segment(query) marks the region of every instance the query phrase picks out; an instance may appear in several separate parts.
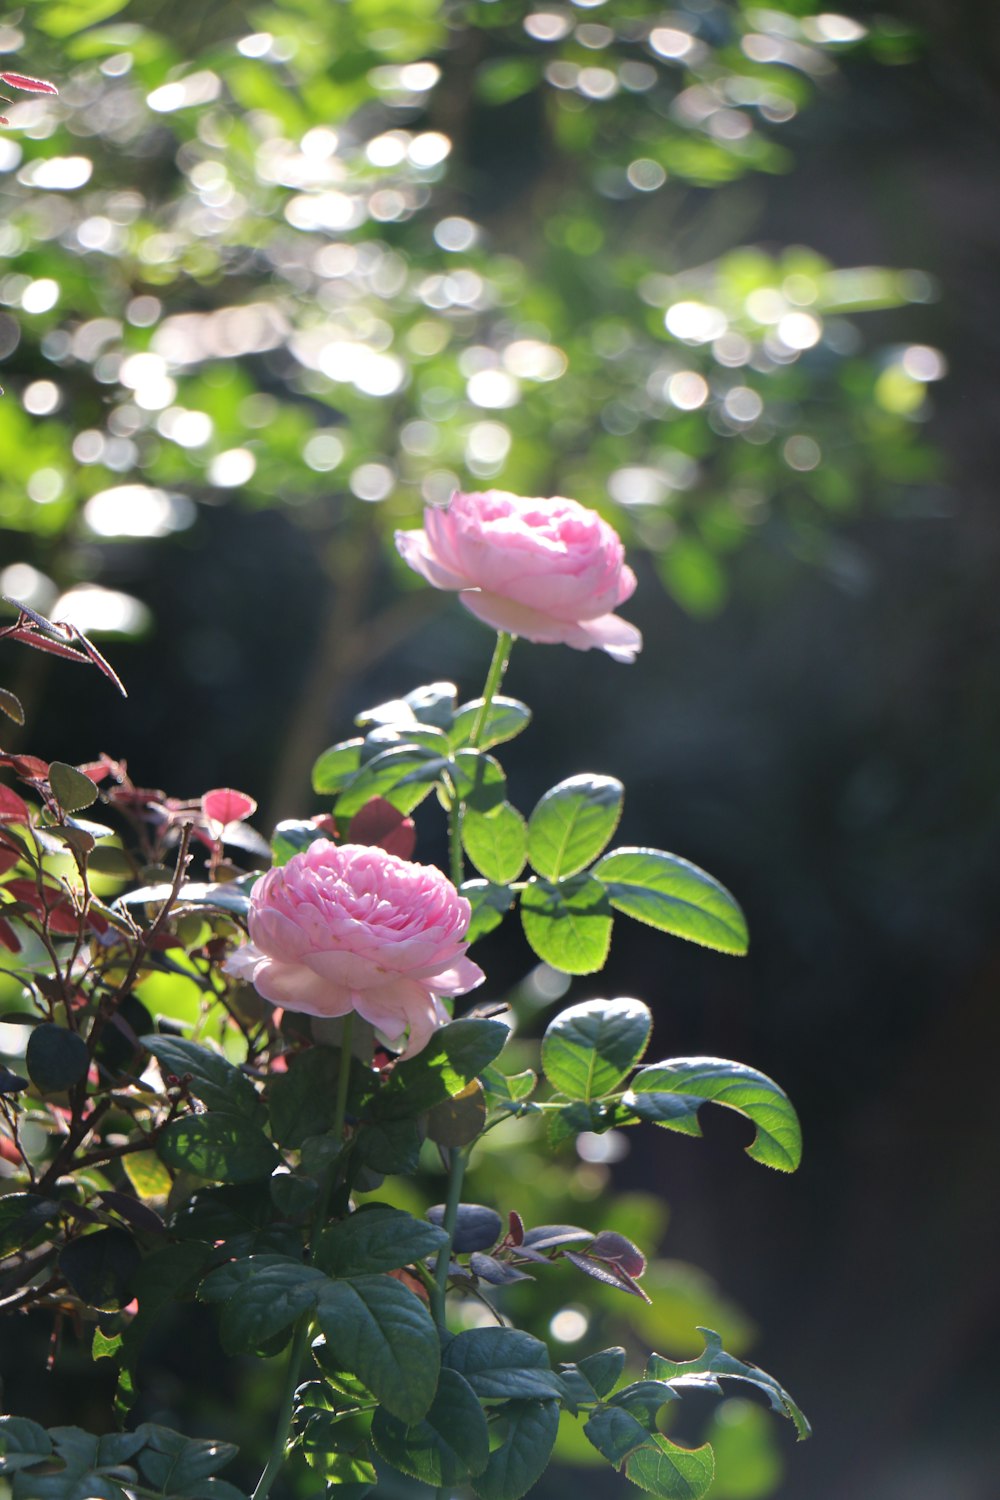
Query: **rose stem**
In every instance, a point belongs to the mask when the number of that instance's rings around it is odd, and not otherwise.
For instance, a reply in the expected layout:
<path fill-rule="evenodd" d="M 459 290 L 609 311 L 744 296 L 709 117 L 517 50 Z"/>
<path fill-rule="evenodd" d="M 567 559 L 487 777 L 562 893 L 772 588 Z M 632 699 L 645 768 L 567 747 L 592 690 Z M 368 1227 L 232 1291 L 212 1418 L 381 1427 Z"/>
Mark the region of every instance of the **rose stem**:
<path fill-rule="evenodd" d="M 496 644 L 489 669 L 483 694 L 483 701 L 474 723 L 469 742 L 469 748 L 478 749 L 487 723 L 490 707 L 500 686 L 509 661 L 514 640 L 513 634 L 498 631 Z"/>
<path fill-rule="evenodd" d="M 453 1149 L 450 1153 L 448 1194 L 443 1227 L 448 1235 L 447 1244 L 439 1251 L 436 1272 L 436 1290 L 432 1300 L 435 1318 L 440 1328 L 445 1329 L 445 1300 L 452 1245 L 467 1158 L 465 1150 Z M 483 702 L 474 722 L 469 741 L 469 749 L 477 749 L 485 731 L 490 708 L 507 668 L 514 641 L 513 635 L 499 631 L 483 693 Z M 455 800 L 452 805 L 449 818 L 452 878 L 455 884 L 460 884 L 462 876 L 461 831 L 462 806 Z"/>
<path fill-rule="evenodd" d="M 467 747 L 473 750 L 478 748 L 486 727 L 490 707 L 508 665 L 514 639 L 512 635 L 498 631 L 496 644 L 485 684 L 482 704 L 476 716 Z M 457 887 L 463 883 L 465 876 L 461 831 L 464 808 L 457 796 L 452 795 L 448 818 L 450 875 L 453 884 Z"/>
<path fill-rule="evenodd" d="M 436 1285 L 432 1300 L 435 1320 L 442 1331 L 446 1331 L 445 1302 L 452 1248 L 467 1158 L 466 1150 L 455 1147 L 449 1151 L 449 1180 L 446 1207 L 442 1226 L 448 1237 L 447 1242 L 438 1252 L 435 1277 Z"/>
<path fill-rule="evenodd" d="M 289 1355 L 282 1400 L 269 1459 L 252 1496 L 252 1500 L 266 1500 L 274 1481 L 284 1464 L 286 1447 L 292 1420 L 295 1392 L 297 1388 L 311 1324 L 310 1314 L 304 1314 L 296 1327 Z M 335 1139 L 342 1139 L 345 1119 L 352 1053 L 351 1049 L 354 1013 L 350 1012 L 344 1017 L 334 1123 L 331 1132 Z M 322 1177 L 314 1221 L 313 1240 L 322 1232 L 327 1214 L 330 1195 L 338 1172 L 338 1161 L 334 1160 Z M 311 1248 L 307 1253 L 307 1261 L 313 1257 Z"/>

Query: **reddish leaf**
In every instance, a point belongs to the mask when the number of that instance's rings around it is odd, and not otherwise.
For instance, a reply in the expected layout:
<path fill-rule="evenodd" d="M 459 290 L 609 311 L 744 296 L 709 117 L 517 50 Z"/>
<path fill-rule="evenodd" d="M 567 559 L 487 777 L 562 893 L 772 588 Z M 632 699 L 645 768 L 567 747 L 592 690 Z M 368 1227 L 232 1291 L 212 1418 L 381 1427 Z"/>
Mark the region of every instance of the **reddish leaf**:
<path fill-rule="evenodd" d="M 257 802 L 245 793 L 229 788 L 221 788 L 206 792 L 201 799 L 201 811 L 207 823 L 213 828 L 217 827 L 219 832 L 230 823 L 240 822 L 250 817 L 257 809 Z"/>
<path fill-rule="evenodd" d="M 404 816 L 385 799 L 376 796 L 364 805 L 353 817 L 350 824 L 350 838 L 352 843 L 382 847 L 386 852 L 408 860 L 414 852 L 416 841 L 415 825 L 412 819 Z"/>
<path fill-rule="evenodd" d="M 58 95 L 58 89 L 50 82 L 32 77 L 11 72 L 4 72 L 0 74 L 0 79 L 6 85 L 24 91 Z"/>
<path fill-rule="evenodd" d="M 10 951 L 15 953 L 21 950 L 21 944 L 14 931 L 6 920 L 0 917 L 0 943 Z"/>
<path fill-rule="evenodd" d="M 12 790 L 0 783 L 0 821 L 13 821 L 25 824 L 29 822 L 28 808 L 22 799 Z"/>
<path fill-rule="evenodd" d="M 4 846 L 0 848 L 0 875 L 6 874 L 18 863 L 20 856 L 18 852 L 8 847 Z"/>
<path fill-rule="evenodd" d="M 646 1268 L 646 1259 L 638 1247 L 624 1236 L 614 1231 L 601 1231 L 587 1248 L 586 1253 L 605 1261 L 615 1263 L 629 1276 L 634 1278 L 642 1276 Z"/>
<path fill-rule="evenodd" d="M 40 781 L 47 781 L 49 770 L 49 763 L 33 755 L 4 754 L 0 753 L 0 765 L 9 766 L 20 779 L 31 782 Z"/>

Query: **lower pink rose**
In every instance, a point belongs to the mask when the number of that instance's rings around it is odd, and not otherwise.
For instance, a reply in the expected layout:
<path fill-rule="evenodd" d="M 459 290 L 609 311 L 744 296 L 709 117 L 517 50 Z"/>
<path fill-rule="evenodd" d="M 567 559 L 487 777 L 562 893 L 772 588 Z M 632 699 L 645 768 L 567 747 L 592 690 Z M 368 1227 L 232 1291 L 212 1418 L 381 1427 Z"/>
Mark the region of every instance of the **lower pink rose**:
<path fill-rule="evenodd" d="M 412 863 L 373 846 L 336 845 L 322 838 L 261 878 L 252 888 L 249 918 L 249 942 L 230 956 L 226 971 L 251 983 L 265 999 L 286 1009 L 333 1018 L 355 1011 L 395 1044 L 407 1035 L 404 1057 L 418 1052 L 449 1016 L 439 997 L 464 994 L 484 981 L 482 970 L 466 956 L 470 906 L 438 868 Z"/>

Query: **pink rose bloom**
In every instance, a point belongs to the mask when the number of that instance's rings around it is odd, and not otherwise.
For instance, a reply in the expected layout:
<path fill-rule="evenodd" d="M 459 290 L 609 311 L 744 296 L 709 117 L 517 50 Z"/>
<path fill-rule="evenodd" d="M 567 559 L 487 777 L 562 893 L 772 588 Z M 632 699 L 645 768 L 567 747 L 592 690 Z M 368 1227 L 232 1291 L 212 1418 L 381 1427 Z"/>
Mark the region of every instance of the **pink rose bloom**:
<path fill-rule="evenodd" d="M 397 531 L 396 546 L 407 564 L 439 589 L 459 591 L 462 604 L 481 620 L 497 629 L 540 643 L 561 643 L 583 650 L 598 647 L 619 661 L 632 662 L 642 645 L 641 632 L 612 612 L 636 590 L 636 576 L 624 561 L 624 549 L 616 531 L 595 512 L 566 497 L 525 499 L 503 491 L 454 495 L 446 508 L 427 507 L 424 530 Z"/>
<path fill-rule="evenodd" d="M 322 838 L 265 875 L 252 887 L 249 920 L 250 941 L 229 958 L 225 971 L 253 984 L 260 995 L 277 1006 L 318 1016 L 340 1017 L 354 1010 L 393 1043 L 409 1032 L 404 1057 L 421 1051 L 435 1029 L 451 1018 L 438 997 L 465 993 L 484 981 L 482 970 L 466 956 L 470 906 L 438 868 L 412 863 L 373 846 L 336 845 Z"/>

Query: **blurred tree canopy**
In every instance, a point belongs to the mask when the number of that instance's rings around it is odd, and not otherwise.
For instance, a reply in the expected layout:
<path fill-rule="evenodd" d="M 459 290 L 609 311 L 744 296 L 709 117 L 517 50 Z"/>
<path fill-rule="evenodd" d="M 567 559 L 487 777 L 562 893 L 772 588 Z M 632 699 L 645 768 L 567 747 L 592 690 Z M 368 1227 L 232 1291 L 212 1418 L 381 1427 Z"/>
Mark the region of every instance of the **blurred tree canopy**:
<path fill-rule="evenodd" d="M 56 81 L 60 96 L 19 96 L 0 141 L 1 354 L 8 394 L 0 402 L 2 591 L 94 631 L 141 635 L 150 622 L 141 559 L 156 538 L 199 538 L 208 508 L 277 510 L 301 531 L 330 584 L 318 619 L 312 681 L 330 696 L 352 660 L 378 658 L 426 602 L 377 542 L 457 487 L 569 494 L 610 514 L 631 548 L 649 548 L 665 588 L 693 615 L 713 614 L 725 601 L 732 557 L 751 539 L 772 558 L 825 559 L 836 522 L 866 504 L 885 505 L 934 476 L 934 459 L 919 435 L 928 386 L 945 369 L 939 352 L 918 343 L 869 348 L 859 314 L 931 298 L 934 286 L 922 271 L 834 267 L 809 248 L 740 245 L 739 179 L 786 170 L 798 115 L 839 86 L 844 53 L 905 63 L 916 42 L 898 22 L 870 25 L 793 0 L 761 7 L 738 0 L 690 0 L 667 11 L 644 0 L 527 5 L 507 0 L 288 0 L 257 6 L 153 0 L 28 0 L 0 26 L 0 60 Z M 286 788 L 296 785 L 323 738 L 304 710 L 290 729 Z"/>

